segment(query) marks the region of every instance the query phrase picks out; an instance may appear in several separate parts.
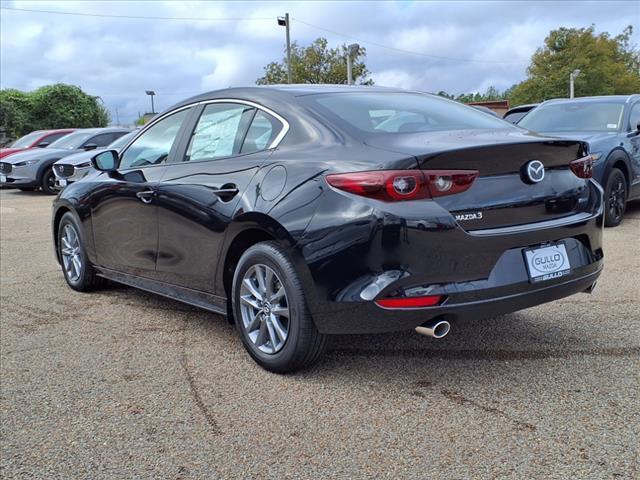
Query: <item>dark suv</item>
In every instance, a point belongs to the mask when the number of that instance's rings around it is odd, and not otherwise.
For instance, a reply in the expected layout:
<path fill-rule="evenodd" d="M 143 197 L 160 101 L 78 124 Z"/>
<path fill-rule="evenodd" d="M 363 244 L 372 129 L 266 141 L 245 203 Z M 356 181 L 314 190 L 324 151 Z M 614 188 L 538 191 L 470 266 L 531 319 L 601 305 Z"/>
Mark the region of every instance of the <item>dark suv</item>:
<path fill-rule="evenodd" d="M 616 226 L 622 221 L 627 201 L 640 198 L 640 95 L 630 95 L 587 97 L 572 99 L 559 99 L 546 101 L 523 117 L 517 124 L 521 127 L 548 135 L 559 136 L 569 139 L 586 141 L 594 161 L 593 177 L 605 188 L 606 210 L 605 221 L 607 226 Z"/>

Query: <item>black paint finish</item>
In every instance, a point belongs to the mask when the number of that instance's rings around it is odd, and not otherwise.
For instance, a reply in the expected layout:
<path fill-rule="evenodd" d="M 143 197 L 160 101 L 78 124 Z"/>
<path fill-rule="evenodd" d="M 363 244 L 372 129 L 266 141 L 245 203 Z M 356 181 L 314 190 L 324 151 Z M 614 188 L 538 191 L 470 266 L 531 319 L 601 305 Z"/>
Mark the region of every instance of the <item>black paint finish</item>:
<path fill-rule="evenodd" d="M 300 87 L 228 89 L 195 97 L 168 110 L 194 106 L 166 163 L 114 172 L 95 172 L 63 190 L 54 204 L 53 226 L 66 210 L 76 213 L 86 233 L 88 257 L 106 277 L 198 305 L 219 311 L 229 294 L 229 279 L 241 250 L 258 241 L 272 238 L 288 248 L 304 284 L 307 301 L 318 329 L 324 333 L 382 332 L 415 327 L 438 315 L 456 321 L 471 316 L 488 316 L 524 308 L 585 290 L 596 280 L 602 267 L 602 213 L 601 190 L 593 181 L 578 179 L 568 168 L 568 162 L 585 154 L 584 142 L 552 139 L 509 127 L 493 130 L 354 136 L 309 107 L 302 97 L 318 93 L 355 91 L 359 87 Z M 200 162 L 182 161 L 202 103 L 218 99 L 247 100 L 282 116 L 290 126 L 278 146 L 254 153 Z M 477 169 L 481 175 L 467 192 L 437 199 L 387 203 L 334 190 L 324 181 L 328 173 L 419 168 Z M 522 249 L 564 239 L 574 268 L 570 276 L 534 285 L 529 283 L 522 257 Z M 427 291 L 448 296 L 444 305 L 409 311 L 393 311 L 377 308 L 372 299 L 393 295 L 415 295 Z M 545 181 L 532 185 L 521 181 L 521 165 L 532 159 L 540 159 L 548 169 Z M 454 213 L 481 212 L 483 218 L 457 222 Z M 381 286 L 371 298 L 373 284 Z"/>

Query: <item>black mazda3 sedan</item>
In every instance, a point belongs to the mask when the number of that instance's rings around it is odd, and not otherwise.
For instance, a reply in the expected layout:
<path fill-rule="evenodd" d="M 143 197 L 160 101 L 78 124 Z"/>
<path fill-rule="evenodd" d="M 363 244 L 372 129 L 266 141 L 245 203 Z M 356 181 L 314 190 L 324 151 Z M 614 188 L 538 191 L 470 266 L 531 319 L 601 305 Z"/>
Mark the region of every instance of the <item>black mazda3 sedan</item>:
<path fill-rule="evenodd" d="M 592 160 L 581 141 L 554 139 L 527 132 L 467 106 L 435 96 L 392 89 L 344 86 L 275 86 L 220 90 L 186 100 L 156 117 L 119 152 L 104 150 L 91 159 L 96 171 L 62 191 L 53 205 L 53 229 L 57 256 L 69 286 L 81 292 L 99 286 L 104 278 L 163 295 L 225 315 L 234 322 L 247 352 L 264 368 L 277 372 L 295 371 L 319 360 L 330 334 L 387 332 L 410 329 L 439 338 L 466 318 L 493 316 L 522 309 L 592 289 L 602 269 L 602 190 L 590 177 Z"/>

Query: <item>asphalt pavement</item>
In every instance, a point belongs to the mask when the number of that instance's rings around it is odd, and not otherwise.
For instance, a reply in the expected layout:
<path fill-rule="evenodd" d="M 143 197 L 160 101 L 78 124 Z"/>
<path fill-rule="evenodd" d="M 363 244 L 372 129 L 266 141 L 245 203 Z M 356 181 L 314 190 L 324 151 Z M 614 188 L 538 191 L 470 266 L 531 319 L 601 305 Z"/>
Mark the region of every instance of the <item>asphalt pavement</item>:
<path fill-rule="evenodd" d="M 301 374 L 282 376 L 263 371 L 247 356 L 235 331 L 222 317 L 135 289 L 117 286 L 86 295 L 68 289 L 53 254 L 50 227 L 52 197 L 36 193 L 1 191 L 0 202 L 0 475 L 4 478 L 72 479 L 127 478 L 254 478 L 581 479 L 631 479 L 640 477 L 640 203 L 632 204 L 622 226 L 605 230 L 605 270 L 593 295 L 582 294 L 506 316 L 454 324 L 448 337 L 436 341 L 410 332 L 382 335 L 335 337 L 323 362 Z"/>

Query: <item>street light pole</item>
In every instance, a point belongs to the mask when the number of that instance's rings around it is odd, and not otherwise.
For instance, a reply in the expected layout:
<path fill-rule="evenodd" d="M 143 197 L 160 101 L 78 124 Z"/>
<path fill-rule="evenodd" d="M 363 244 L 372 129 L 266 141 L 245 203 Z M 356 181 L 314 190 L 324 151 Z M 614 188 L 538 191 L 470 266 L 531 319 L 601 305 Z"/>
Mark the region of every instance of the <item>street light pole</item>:
<path fill-rule="evenodd" d="M 354 43 L 347 47 L 347 81 L 348 85 L 352 85 L 353 83 L 352 65 L 354 57 L 356 57 L 358 53 L 359 49 L 359 44 Z"/>
<path fill-rule="evenodd" d="M 286 31 L 286 38 L 287 60 L 287 73 L 288 83 L 291 84 L 292 82 L 291 57 L 290 32 L 290 18 L 287 12 L 284 17 L 278 17 L 277 21 L 279 26 L 284 26 Z"/>
<path fill-rule="evenodd" d="M 154 96 L 156 95 L 155 91 L 151 90 L 147 90 L 146 93 L 146 94 L 150 96 L 151 100 L 151 113 L 154 114 L 155 114 L 154 103 Z"/>
<path fill-rule="evenodd" d="M 575 78 L 582 72 L 578 69 L 575 69 L 570 75 L 570 84 L 569 86 L 570 88 L 569 96 L 572 100 L 574 97 L 574 84 Z"/>

